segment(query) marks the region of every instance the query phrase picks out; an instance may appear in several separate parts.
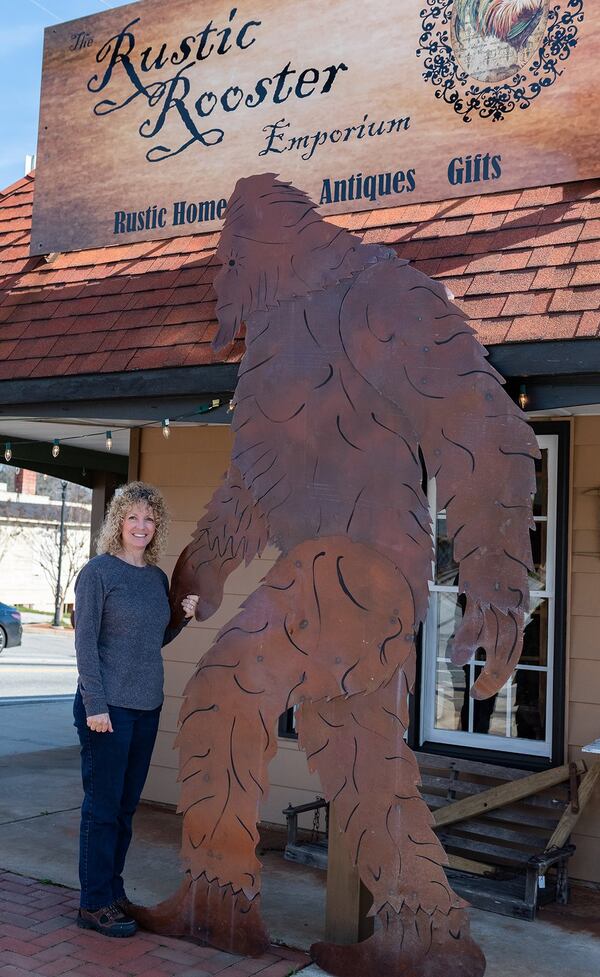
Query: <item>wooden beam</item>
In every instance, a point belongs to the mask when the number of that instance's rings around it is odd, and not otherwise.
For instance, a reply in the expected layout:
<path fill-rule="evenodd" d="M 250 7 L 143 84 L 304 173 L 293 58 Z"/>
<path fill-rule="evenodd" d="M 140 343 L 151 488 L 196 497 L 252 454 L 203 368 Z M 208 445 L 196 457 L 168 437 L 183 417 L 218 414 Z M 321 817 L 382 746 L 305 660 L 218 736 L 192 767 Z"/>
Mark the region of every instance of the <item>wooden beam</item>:
<path fill-rule="evenodd" d="M 579 804 L 579 809 L 577 813 L 573 812 L 570 803 L 567 807 L 548 843 L 546 850 L 550 850 L 554 847 L 563 847 L 567 842 L 580 816 L 591 797 L 600 778 L 600 763 L 596 763 L 588 770 L 582 780 L 578 790 Z"/>
<path fill-rule="evenodd" d="M 580 340 L 553 341 L 551 350 L 547 342 L 531 341 L 494 345 L 489 348 L 490 363 L 506 377 L 514 376 L 528 378 L 539 376 L 550 377 L 597 374 L 600 370 L 600 350 L 594 339 Z"/>
<path fill-rule="evenodd" d="M 433 816 L 436 827 L 452 824 L 498 808 L 515 801 L 520 800 L 563 782 L 569 778 L 569 764 L 538 773 L 498 786 L 479 794 L 465 798 L 438 809 Z M 578 772 L 582 773 L 585 769 L 583 762 L 578 760 Z"/>
<path fill-rule="evenodd" d="M 14 416 L 14 405 L 41 403 L 58 403 L 62 407 L 57 416 L 79 416 L 79 412 L 73 406 L 73 402 L 97 399 L 102 402 L 131 397 L 134 390 L 136 399 L 152 399 L 168 396 L 189 396 L 198 397 L 205 394 L 216 394 L 234 390 L 237 382 L 238 364 L 212 364 L 204 366 L 177 367 L 118 372 L 109 375 L 103 374 L 72 375 L 59 377 L 10 380 L 0 380 L 0 416 Z M 581 338 L 578 343 L 587 342 Z"/>
<path fill-rule="evenodd" d="M 335 804 L 330 805 L 328 848 L 325 939 L 329 941 L 346 945 L 358 942 L 373 934 L 373 919 L 366 916 L 371 902 L 369 893 L 361 883 L 357 868 L 352 862 L 342 831 L 339 829 L 335 815 Z"/>
<path fill-rule="evenodd" d="M 97 537 L 105 517 L 106 511 L 118 485 L 123 483 L 124 478 L 119 478 L 110 472 L 92 472 L 92 502 L 90 536 L 90 558 L 96 554 L 96 545 Z"/>
<path fill-rule="evenodd" d="M 128 482 L 135 481 L 139 479 L 141 445 L 141 428 L 132 428 L 130 432 L 128 468 Z"/>
<path fill-rule="evenodd" d="M 484 875 L 487 873 L 496 871 L 497 867 L 486 863 L 476 861 L 456 855 L 449 854 L 449 867 L 455 869 L 479 875 Z"/>
<path fill-rule="evenodd" d="M 215 397 L 221 399 L 223 407 L 214 409 L 200 417 L 202 424 L 231 424 L 232 416 L 228 409 L 228 403 L 232 395 L 232 391 L 211 390 L 207 392 L 181 396 L 176 395 L 137 397 L 133 396 L 102 400 L 90 398 L 77 401 L 76 416 L 78 420 L 89 419 L 96 421 L 103 419 L 107 428 L 120 427 L 153 421 L 159 423 L 163 418 L 168 417 L 173 420 L 184 415 L 187 421 L 194 422 L 193 413 Z M 9 418 L 18 409 L 19 419 L 52 419 L 73 417 L 73 412 L 68 403 L 62 406 L 52 401 L 42 401 L 31 404 L 19 404 L 9 408 L 0 404 L 0 424 L 5 416 Z"/>

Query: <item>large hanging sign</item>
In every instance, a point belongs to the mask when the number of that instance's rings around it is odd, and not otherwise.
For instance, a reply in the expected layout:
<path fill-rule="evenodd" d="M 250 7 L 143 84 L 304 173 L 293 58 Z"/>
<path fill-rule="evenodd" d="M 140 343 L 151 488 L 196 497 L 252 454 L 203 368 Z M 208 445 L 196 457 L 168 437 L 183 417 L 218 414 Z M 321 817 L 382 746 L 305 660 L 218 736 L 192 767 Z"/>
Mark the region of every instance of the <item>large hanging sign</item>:
<path fill-rule="evenodd" d="M 32 245 L 35 254 L 191 234 L 220 227 L 231 191 L 238 177 L 271 170 L 305 189 L 326 215 L 590 178 L 600 173 L 594 97 L 599 88 L 600 10 L 589 0 L 335 0 L 241 0 L 235 7 L 221 0 L 144 0 L 46 30 Z"/>

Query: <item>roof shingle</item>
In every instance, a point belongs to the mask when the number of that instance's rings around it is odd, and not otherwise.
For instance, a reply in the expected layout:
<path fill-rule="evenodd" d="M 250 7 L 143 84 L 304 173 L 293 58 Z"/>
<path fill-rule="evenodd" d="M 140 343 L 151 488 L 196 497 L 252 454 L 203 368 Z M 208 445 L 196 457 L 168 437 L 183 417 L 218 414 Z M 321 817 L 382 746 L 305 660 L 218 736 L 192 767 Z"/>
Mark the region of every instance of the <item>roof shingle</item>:
<path fill-rule="evenodd" d="M 34 180 L 31 174 L 0 193 L 0 379 L 93 373 L 239 361 L 244 347 L 239 341 L 217 357 L 209 344 L 215 333 L 214 252 L 219 235 L 210 233 L 43 257 L 28 257 Z M 335 216 L 331 220 L 370 241 L 386 243 L 425 273 L 444 280 L 485 344 L 599 336 L 600 322 L 600 180 L 596 180 Z"/>

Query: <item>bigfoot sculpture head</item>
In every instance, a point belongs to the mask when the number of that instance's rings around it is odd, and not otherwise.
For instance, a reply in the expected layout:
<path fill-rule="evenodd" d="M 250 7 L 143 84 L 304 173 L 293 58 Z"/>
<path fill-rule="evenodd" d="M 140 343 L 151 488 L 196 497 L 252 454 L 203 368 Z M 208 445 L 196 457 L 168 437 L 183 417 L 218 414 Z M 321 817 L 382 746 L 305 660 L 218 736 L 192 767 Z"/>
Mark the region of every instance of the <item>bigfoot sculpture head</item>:
<path fill-rule="evenodd" d="M 376 261 L 394 255 L 388 248 L 362 245 L 360 239 L 334 224 L 327 223 L 316 212 L 315 205 L 303 191 L 277 179 L 275 174 L 267 173 L 238 180 L 229 202 L 224 225 L 216 255 L 222 266 L 215 278 L 219 329 L 212 346 L 217 350 L 232 342 L 242 322 L 246 322 L 250 334 L 252 313 L 276 307 L 280 302 L 338 282 Z"/>

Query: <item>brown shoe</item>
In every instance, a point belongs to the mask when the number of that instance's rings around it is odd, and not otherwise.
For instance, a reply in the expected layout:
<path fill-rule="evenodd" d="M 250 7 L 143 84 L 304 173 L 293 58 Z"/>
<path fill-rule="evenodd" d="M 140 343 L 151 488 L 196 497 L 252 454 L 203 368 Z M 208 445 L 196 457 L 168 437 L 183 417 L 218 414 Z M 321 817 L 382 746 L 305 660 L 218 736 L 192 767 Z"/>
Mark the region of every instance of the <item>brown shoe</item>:
<path fill-rule="evenodd" d="M 108 937 L 123 938 L 134 936 L 137 930 L 137 923 L 124 913 L 120 905 L 116 903 L 110 906 L 101 908 L 95 911 L 80 908 L 78 913 L 77 924 L 80 928 L 91 929 Z"/>
<path fill-rule="evenodd" d="M 115 900 L 114 905 L 118 907 L 127 917 L 131 918 L 130 908 L 134 905 L 125 894 L 123 896 Z"/>

